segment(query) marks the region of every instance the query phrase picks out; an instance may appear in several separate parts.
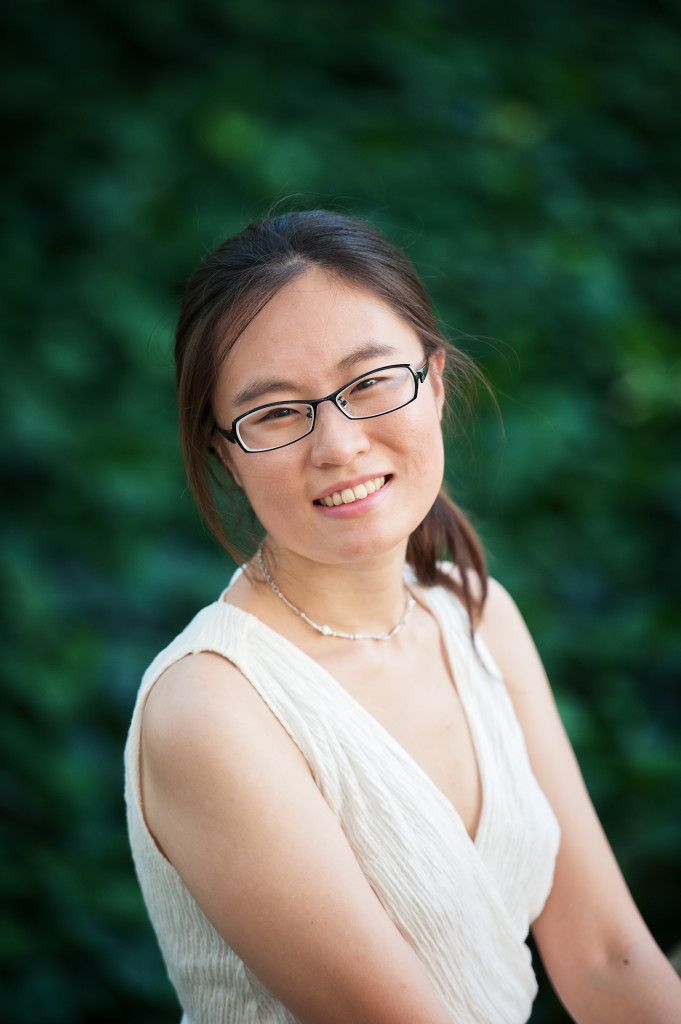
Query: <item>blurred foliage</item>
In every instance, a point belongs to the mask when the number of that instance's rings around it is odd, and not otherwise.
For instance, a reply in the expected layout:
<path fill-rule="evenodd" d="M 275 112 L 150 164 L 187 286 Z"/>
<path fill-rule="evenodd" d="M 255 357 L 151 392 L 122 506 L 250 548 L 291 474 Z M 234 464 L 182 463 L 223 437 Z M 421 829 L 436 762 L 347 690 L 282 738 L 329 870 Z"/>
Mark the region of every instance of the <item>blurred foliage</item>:
<path fill-rule="evenodd" d="M 480 361 L 499 395 L 504 437 L 489 401 L 450 440 L 452 492 L 470 509 L 490 551 L 492 570 L 513 591 L 538 640 L 595 801 L 638 902 L 663 948 L 678 942 L 681 767 L 678 686 L 681 667 L 681 489 L 680 398 L 681 116 L 680 8 L 673 0 L 588 2 L 399 0 L 323 5 L 307 0 L 159 0 L 75 3 L 26 0 L 2 12 L 3 213 L 3 433 L 4 545 L 3 713 L 0 722 L 1 956 L 4 1018 L 17 1024 L 174 1020 L 178 1016 L 136 885 L 127 847 L 121 793 L 121 752 L 139 675 L 150 659 L 223 585 L 230 566 L 199 526 L 183 483 L 176 433 L 169 339 L 183 283 L 203 252 L 285 195 L 367 216 L 407 249 L 432 289 L 442 321 Z M 533 1021 L 565 1020 L 549 992 L 543 992 Z"/>

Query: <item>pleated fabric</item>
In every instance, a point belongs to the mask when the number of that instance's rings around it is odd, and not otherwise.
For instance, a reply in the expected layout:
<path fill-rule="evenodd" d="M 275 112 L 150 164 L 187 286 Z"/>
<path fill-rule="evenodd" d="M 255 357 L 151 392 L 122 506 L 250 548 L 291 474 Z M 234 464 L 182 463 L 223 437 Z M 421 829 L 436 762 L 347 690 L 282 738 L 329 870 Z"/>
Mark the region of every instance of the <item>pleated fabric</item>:
<path fill-rule="evenodd" d="M 368 881 L 396 926 L 420 959 L 440 999 L 456 1024 L 523 1024 L 529 1017 L 537 986 L 525 940 L 550 891 L 559 839 L 558 824 L 531 770 L 522 733 L 500 673 L 479 637 L 473 649 L 468 618 L 459 600 L 441 587 L 418 593 L 438 621 L 476 751 L 483 793 L 482 812 L 474 841 L 451 803 L 395 739 L 326 671 L 286 639 L 249 614 L 220 599 L 198 613 L 184 631 L 154 660 L 142 679 L 125 752 L 126 798 L 130 841 L 138 878 L 169 974 L 184 1011 L 183 1024 L 290 1024 L 296 1020 L 267 990 L 222 939 L 193 900 L 178 874 L 158 849 L 145 824 L 141 801 L 139 763 L 141 719 L 144 703 L 153 684 L 170 665 L 191 652 L 211 651 L 226 657 L 248 679 L 306 757 L 316 783 L 339 822 Z"/>

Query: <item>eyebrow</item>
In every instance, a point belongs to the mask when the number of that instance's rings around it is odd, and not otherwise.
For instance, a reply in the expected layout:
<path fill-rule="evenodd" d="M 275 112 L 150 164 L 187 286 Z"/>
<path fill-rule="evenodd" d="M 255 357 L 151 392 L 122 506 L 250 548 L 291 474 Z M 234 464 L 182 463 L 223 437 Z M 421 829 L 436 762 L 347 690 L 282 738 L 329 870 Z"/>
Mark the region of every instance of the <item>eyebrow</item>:
<path fill-rule="evenodd" d="M 267 394 L 278 393 L 292 393 L 300 385 L 292 382 L 265 376 L 253 379 L 236 393 L 233 405 L 238 406 L 250 404 Z M 397 356 L 397 350 L 391 346 L 375 341 L 369 341 L 364 345 L 340 360 L 336 365 L 335 369 L 338 374 L 351 371 L 358 362 L 376 356 Z"/>

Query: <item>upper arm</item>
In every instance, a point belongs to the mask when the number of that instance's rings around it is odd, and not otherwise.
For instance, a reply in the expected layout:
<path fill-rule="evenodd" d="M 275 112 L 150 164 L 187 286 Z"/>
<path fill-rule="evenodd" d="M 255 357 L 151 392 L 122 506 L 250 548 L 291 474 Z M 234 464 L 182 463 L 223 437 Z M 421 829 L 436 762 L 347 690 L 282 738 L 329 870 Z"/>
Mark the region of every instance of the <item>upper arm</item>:
<path fill-rule="evenodd" d="M 542 914 L 532 928 L 551 977 L 558 988 L 575 967 L 592 971 L 647 932 L 628 891 L 588 795 L 577 762 L 559 716 L 541 661 L 523 619 L 511 598 L 499 584 L 493 582 L 479 631 L 502 671 L 525 737 L 532 768 L 558 819 L 561 829 L 561 844 L 557 860 L 553 888 Z"/>
<path fill-rule="evenodd" d="M 251 686 L 231 664 L 214 654 L 190 655 L 165 673 L 151 691 L 144 713 L 142 739 L 142 776 L 146 820 L 155 838 L 214 927 L 262 981 L 302 1022 L 389 1024 L 444 1024 L 448 1020 L 418 961 L 382 907 L 365 878 L 339 824 L 322 797 L 299 750 Z"/>

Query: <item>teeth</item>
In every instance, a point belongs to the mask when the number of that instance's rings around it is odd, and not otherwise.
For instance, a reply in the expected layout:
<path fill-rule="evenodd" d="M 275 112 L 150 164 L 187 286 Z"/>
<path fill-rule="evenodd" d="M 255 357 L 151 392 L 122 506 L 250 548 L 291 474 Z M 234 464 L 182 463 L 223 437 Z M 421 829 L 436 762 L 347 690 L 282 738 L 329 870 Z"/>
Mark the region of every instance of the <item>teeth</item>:
<path fill-rule="evenodd" d="M 336 492 L 321 499 L 321 503 L 328 507 L 338 506 L 342 504 L 349 504 L 365 498 L 369 495 L 382 488 L 385 483 L 385 477 L 383 476 L 368 480 L 352 489 L 347 487 L 340 492 Z"/>

